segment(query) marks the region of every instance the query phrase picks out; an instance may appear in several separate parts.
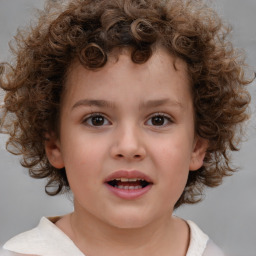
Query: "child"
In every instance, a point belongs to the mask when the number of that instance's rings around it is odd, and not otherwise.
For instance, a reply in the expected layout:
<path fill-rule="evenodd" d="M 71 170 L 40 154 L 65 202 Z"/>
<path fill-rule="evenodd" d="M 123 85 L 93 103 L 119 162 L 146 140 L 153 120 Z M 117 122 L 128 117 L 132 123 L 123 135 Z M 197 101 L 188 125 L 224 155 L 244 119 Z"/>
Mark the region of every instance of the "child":
<path fill-rule="evenodd" d="M 214 11 L 205 5 L 203 1 L 161 0 L 74 0 L 66 5 L 54 3 L 48 5 L 38 22 L 28 33 L 20 32 L 17 37 L 16 64 L 3 72 L 0 85 L 6 92 L 1 123 L 2 131 L 11 134 L 7 145 L 10 152 L 23 155 L 22 165 L 28 168 L 31 176 L 35 178 L 47 178 L 46 193 L 52 195 L 71 190 L 74 196 L 74 212 L 65 216 L 42 219 L 36 228 L 13 238 L 4 245 L 5 249 L 23 255 L 71 256 L 85 255 L 89 256 L 128 255 L 157 255 L 218 256 L 224 253 L 191 221 L 186 221 L 171 215 L 181 204 L 198 202 L 205 186 L 214 187 L 219 185 L 224 177 L 232 174 L 229 153 L 237 149 L 242 123 L 248 118 L 246 113 L 250 97 L 245 87 L 250 81 L 243 75 L 244 63 L 227 39 L 229 31 Z"/>

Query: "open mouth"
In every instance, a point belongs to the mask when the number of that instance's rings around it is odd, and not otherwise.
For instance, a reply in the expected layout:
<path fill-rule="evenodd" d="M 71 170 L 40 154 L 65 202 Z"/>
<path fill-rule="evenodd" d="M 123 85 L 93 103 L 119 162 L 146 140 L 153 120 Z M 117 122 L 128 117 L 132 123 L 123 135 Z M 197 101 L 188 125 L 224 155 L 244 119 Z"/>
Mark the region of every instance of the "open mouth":
<path fill-rule="evenodd" d="M 142 189 L 153 183 L 151 183 L 143 179 L 137 178 L 117 178 L 109 181 L 106 183 L 113 187 L 120 189 L 131 190 Z"/>

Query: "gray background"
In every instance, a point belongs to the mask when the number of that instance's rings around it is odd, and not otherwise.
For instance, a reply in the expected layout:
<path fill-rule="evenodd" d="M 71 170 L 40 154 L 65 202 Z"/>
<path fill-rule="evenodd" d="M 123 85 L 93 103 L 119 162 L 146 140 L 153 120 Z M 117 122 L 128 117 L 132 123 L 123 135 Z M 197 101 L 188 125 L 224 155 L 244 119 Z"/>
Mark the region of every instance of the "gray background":
<path fill-rule="evenodd" d="M 231 177 L 225 179 L 221 187 L 206 190 L 205 200 L 197 205 L 181 207 L 175 214 L 194 221 L 229 255 L 236 256 L 256 256 L 256 183 L 256 173 L 255 169 L 256 161 L 256 135 L 255 108 L 256 85 L 254 81 L 250 88 L 253 98 L 251 106 L 252 119 L 248 127 L 248 140 L 244 143 L 240 152 L 233 155 L 234 163 L 240 167 L 240 171 Z M 36 225 L 41 216 L 51 216 L 64 214 L 72 211 L 72 203 L 68 196 L 57 196 L 53 198 L 44 194 L 44 180 L 35 180 L 29 177 L 26 170 L 20 167 L 18 157 L 13 156 L 6 152 L 4 144 L 6 139 L 5 135 L 0 135 L 0 244 L 16 234 L 31 228 Z M 256 0 L 218 0 L 211 2 L 222 16 L 233 25 L 233 40 L 236 46 L 245 48 L 248 62 L 256 71 Z M 34 7 L 42 8 L 45 0 L 0 0 L 0 61 L 10 61 L 10 54 L 8 48 L 8 43 L 16 31 L 17 27 L 23 26 L 29 23 L 34 14 Z"/>

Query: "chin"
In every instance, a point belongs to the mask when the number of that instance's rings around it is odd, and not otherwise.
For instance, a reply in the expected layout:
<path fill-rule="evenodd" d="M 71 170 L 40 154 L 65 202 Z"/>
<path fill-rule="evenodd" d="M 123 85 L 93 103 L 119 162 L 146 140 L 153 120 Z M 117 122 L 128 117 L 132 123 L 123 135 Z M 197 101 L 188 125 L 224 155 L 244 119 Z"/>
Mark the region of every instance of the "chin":
<path fill-rule="evenodd" d="M 142 213 L 136 212 L 138 213 L 133 212 L 129 211 L 131 212 L 121 213 L 113 213 L 111 216 L 111 217 L 108 222 L 111 226 L 121 229 L 138 229 L 142 228 L 146 226 L 152 222 L 154 222 L 154 220 L 153 216 L 146 216 L 145 213 L 146 212 Z"/>
<path fill-rule="evenodd" d="M 139 229 L 144 227 L 148 225 L 146 224 L 150 224 L 144 221 L 146 220 L 142 221 L 140 220 L 136 220 L 133 218 L 129 218 L 131 219 L 128 219 L 120 221 L 116 221 L 111 223 L 113 227 L 120 229 Z"/>

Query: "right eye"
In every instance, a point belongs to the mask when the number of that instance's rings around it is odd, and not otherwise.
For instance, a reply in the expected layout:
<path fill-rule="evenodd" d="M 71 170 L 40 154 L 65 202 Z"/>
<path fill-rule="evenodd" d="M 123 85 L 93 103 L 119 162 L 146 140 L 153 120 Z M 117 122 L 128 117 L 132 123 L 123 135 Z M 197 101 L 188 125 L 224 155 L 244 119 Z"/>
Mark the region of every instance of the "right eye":
<path fill-rule="evenodd" d="M 94 113 L 96 114 L 91 114 L 91 115 L 86 117 L 83 122 L 84 123 L 89 126 L 96 127 L 102 126 L 109 125 L 111 124 L 109 120 L 103 115 L 102 114 Z"/>

